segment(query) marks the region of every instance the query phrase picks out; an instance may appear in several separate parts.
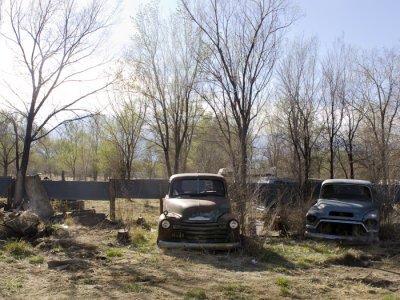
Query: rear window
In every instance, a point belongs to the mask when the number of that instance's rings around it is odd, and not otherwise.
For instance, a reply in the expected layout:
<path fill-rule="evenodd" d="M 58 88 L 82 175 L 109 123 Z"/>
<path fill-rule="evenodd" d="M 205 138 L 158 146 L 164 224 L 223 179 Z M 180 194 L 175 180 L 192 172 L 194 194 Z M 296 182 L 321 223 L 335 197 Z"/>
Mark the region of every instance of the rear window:
<path fill-rule="evenodd" d="M 371 193 L 369 188 L 365 186 L 360 185 L 344 184 L 327 184 L 322 186 L 321 192 L 320 194 L 320 198 L 325 199 L 331 199 L 350 200 L 367 201 L 371 201 Z"/>
<path fill-rule="evenodd" d="M 178 196 L 188 195 L 192 196 L 203 195 L 208 195 L 225 196 L 225 191 L 223 182 L 221 180 L 213 179 L 203 179 L 195 178 L 193 179 L 182 179 L 173 181 L 171 186 L 170 195 L 175 197 Z"/>

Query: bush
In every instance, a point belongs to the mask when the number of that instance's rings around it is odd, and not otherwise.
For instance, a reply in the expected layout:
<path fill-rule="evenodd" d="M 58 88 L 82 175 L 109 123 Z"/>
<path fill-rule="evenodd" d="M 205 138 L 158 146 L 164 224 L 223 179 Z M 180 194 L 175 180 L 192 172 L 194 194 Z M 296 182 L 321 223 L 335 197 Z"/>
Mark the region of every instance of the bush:
<path fill-rule="evenodd" d="M 6 246 L 6 249 L 14 258 L 18 259 L 22 259 L 30 255 L 31 251 L 31 246 L 24 241 L 13 241 Z"/>
<path fill-rule="evenodd" d="M 189 291 L 185 294 L 184 300 L 204 300 L 208 299 L 204 290 L 202 289 L 193 289 Z"/>
<path fill-rule="evenodd" d="M 393 239 L 400 239 L 400 205 L 397 200 L 400 191 L 400 187 L 396 185 L 375 185 L 374 187 L 375 201 L 378 205 L 380 210 L 381 217 L 379 237 L 384 240 Z"/>

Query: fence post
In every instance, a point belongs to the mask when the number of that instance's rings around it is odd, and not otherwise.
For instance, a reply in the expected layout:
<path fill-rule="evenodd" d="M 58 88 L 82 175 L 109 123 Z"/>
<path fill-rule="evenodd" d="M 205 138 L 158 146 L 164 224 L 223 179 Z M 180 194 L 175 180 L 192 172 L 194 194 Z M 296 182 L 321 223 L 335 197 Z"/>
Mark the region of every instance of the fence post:
<path fill-rule="evenodd" d="M 116 192 L 116 188 L 115 179 L 110 179 L 109 187 L 110 205 L 110 217 L 111 221 L 115 221 L 115 206 Z"/>

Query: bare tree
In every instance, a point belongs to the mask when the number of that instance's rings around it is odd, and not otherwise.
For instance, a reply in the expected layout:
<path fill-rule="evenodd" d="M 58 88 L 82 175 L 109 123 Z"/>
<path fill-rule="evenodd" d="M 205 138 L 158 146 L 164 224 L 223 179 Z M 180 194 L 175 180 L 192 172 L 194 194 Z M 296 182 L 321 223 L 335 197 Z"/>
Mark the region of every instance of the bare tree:
<path fill-rule="evenodd" d="M 59 94 L 57 99 L 52 97 L 56 91 L 69 83 L 81 80 L 87 71 L 91 71 L 97 66 L 89 61 L 101 41 L 100 35 L 110 22 L 110 17 L 102 0 L 93 0 L 83 3 L 72 0 L 50 0 L 38 1 L 30 0 L 24 1 L 10 0 L 7 12 L 8 22 L 12 33 L 5 37 L 10 41 L 22 68 L 28 75 L 30 82 L 31 93 L 29 100 L 25 100 L 22 95 L 10 88 L 21 102 L 19 106 L 10 101 L 11 105 L 25 117 L 26 125 L 20 169 L 18 174 L 13 206 L 17 207 L 22 203 L 24 188 L 24 181 L 28 166 L 31 144 L 43 137 L 42 133 L 49 134 L 61 125 L 77 119 L 81 119 L 91 114 L 76 106 L 84 99 L 103 89 L 104 85 L 92 89 L 85 93 L 69 97 L 71 90 L 67 93 Z M 57 121 L 56 116 L 61 115 L 62 121 Z M 41 130 L 48 126 L 52 127 L 45 131 Z"/>
<path fill-rule="evenodd" d="M 329 51 L 325 59 L 322 63 L 322 94 L 325 129 L 327 134 L 329 151 L 329 168 L 330 178 L 334 178 L 335 157 L 338 147 L 338 141 L 337 137 L 342 125 L 345 106 L 344 100 L 346 96 L 346 77 L 348 72 L 347 67 L 349 61 L 346 56 L 347 54 L 345 45 L 340 41 L 337 42 L 332 51 Z"/>
<path fill-rule="evenodd" d="M 396 126 L 396 120 L 400 105 L 400 56 L 392 50 L 384 50 L 382 54 L 373 51 L 366 55 L 359 64 L 362 80 L 361 89 L 363 100 L 366 104 L 365 119 L 373 137 L 379 156 L 379 160 L 376 164 L 380 179 L 385 183 L 388 183 L 390 179 L 390 168 L 389 163 L 392 151 L 391 144 Z"/>
<path fill-rule="evenodd" d="M 71 172 L 70 174 L 75 181 L 77 176 L 77 171 L 79 164 L 79 159 L 81 155 L 81 151 L 84 137 L 84 131 L 81 125 L 77 122 L 74 123 L 69 123 L 65 125 L 61 134 L 62 138 L 57 141 L 58 143 L 57 151 L 58 161 L 61 167 L 65 167 Z"/>
<path fill-rule="evenodd" d="M 197 2 L 198 1 L 181 0 L 184 9 L 190 17 L 198 26 L 204 34 L 208 42 L 207 54 L 209 58 L 203 65 L 204 71 L 211 86 L 211 91 L 205 92 L 203 96 L 214 112 L 227 143 L 229 145 L 234 172 L 240 185 L 244 185 L 246 181 L 251 128 L 260 110 L 266 103 L 268 96 L 267 90 L 277 57 L 282 33 L 292 22 L 294 18 L 288 18 L 288 6 L 286 1 L 280 0 L 242 1 L 221 1 L 213 0 Z M 235 155 L 238 151 L 239 157 Z"/>
<path fill-rule="evenodd" d="M 18 147 L 19 139 L 17 121 L 14 116 L 4 111 L 0 113 L 0 165 L 3 169 L 3 176 L 7 176 L 9 171 L 9 166 L 17 160 L 19 153 L 17 153 L 19 148 Z"/>
<path fill-rule="evenodd" d="M 194 93 L 194 89 L 198 85 L 199 65 L 199 56 L 201 44 L 200 35 L 193 27 L 190 21 L 177 14 L 171 16 L 168 21 L 161 20 L 157 5 L 143 7 L 134 20 L 135 28 L 137 32 L 133 38 L 133 47 L 128 57 L 134 67 L 136 79 L 138 80 L 138 87 L 147 100 L 150 108 L 146 117 L 146 124 L 149 129 L 152 141 L 163 151 L 168 176 L 181 171 L 182 153 L 186 152 L 183 158 L 187 157 L 188 150 L 184 151 L 185 146 L 189 147 L 194 127 L 198 121 L 199 101 Z"/>
<path fill-rule="evenodd" d="M 140 140 L 142 128 L 144 123 L 144 117 L 147 112 L 147 108 L 146 104 L 136 93 L 135 95 L 128 82 L 120 83 L 113 92 L 113 97 L 109 99 L 113 114 L 110 120 L 105 122 L 105 139 L 109 141 L 119 152 L 123 168 L 124 178 L 131 179 L 132 173 L 133 162 L 137 154 L 137 148 Z"/>
<path fill-rule="evenodd" d="M 286 127 L 284 130 L 288 135 L 294 150 L 295 160 L 297 162 L 298 178 L 303 187 L 307 185 L 310 175 L 312 163 L 312 156 L 317 141 L 320 135 L 322 129 L 321 122 L 318 118 L 320 106 L 320 84 L 317 69 L 317 47 L 315 39 L 308 42 L 295 42 L 282 61 L 278 69 L 280 100 L 280 111 L 283 118 L 280 123 Z"/>
<path fill-rule="evenodd" d="M 360 83 L 360 77 L 356 70 L 356 64 L 357 50 L 349 48 L 346 57 L 343 58 L 346 65 L 346 70 L 344 73 L 344 84 L 343 91 L 340 96 L 343 107 L 343 118 L 342 125 L 338 134 L 341 144 L 345 149 L 347 160 L 347 167 L 342 167 L 346 177 L 347 178 L 355 179 L 356 150 L 357 146 L 357 138 L 364 115 L 364 103 L 361 96 L 361 90 L 359 89 Z"/>

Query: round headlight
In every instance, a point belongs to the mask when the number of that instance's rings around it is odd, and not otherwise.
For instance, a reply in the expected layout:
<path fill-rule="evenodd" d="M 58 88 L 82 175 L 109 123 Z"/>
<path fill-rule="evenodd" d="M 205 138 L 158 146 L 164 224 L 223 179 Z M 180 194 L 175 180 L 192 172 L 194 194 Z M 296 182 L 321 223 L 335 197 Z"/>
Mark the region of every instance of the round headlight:
<path fill-rule="evenodd" d="M 313 215 L 307 215 L 307 217 L 306 217 L 308 222 L 310 223 L 314 223 L 316 221 L 317 217 Z"/>
<path fill-rule="evenodd" d="M 378 223 L 377 222 L 375 219 L 367 219 L 365 223 L 368 228 L 372 228 L 377 226 Z"/>
<path fill-rule="evenodd" d="M 231 220 L 229 223 L 229 227 L 232 229 L 237 229 L 239 225 L 238 221 L 235 220 Z"/>
<path fill-rule="evenodd" d="M 163 220 L 161 223 L 161 227 L 165 229 L 168 229 L 170 226 L 171 225 L 169 220 Z"/>

